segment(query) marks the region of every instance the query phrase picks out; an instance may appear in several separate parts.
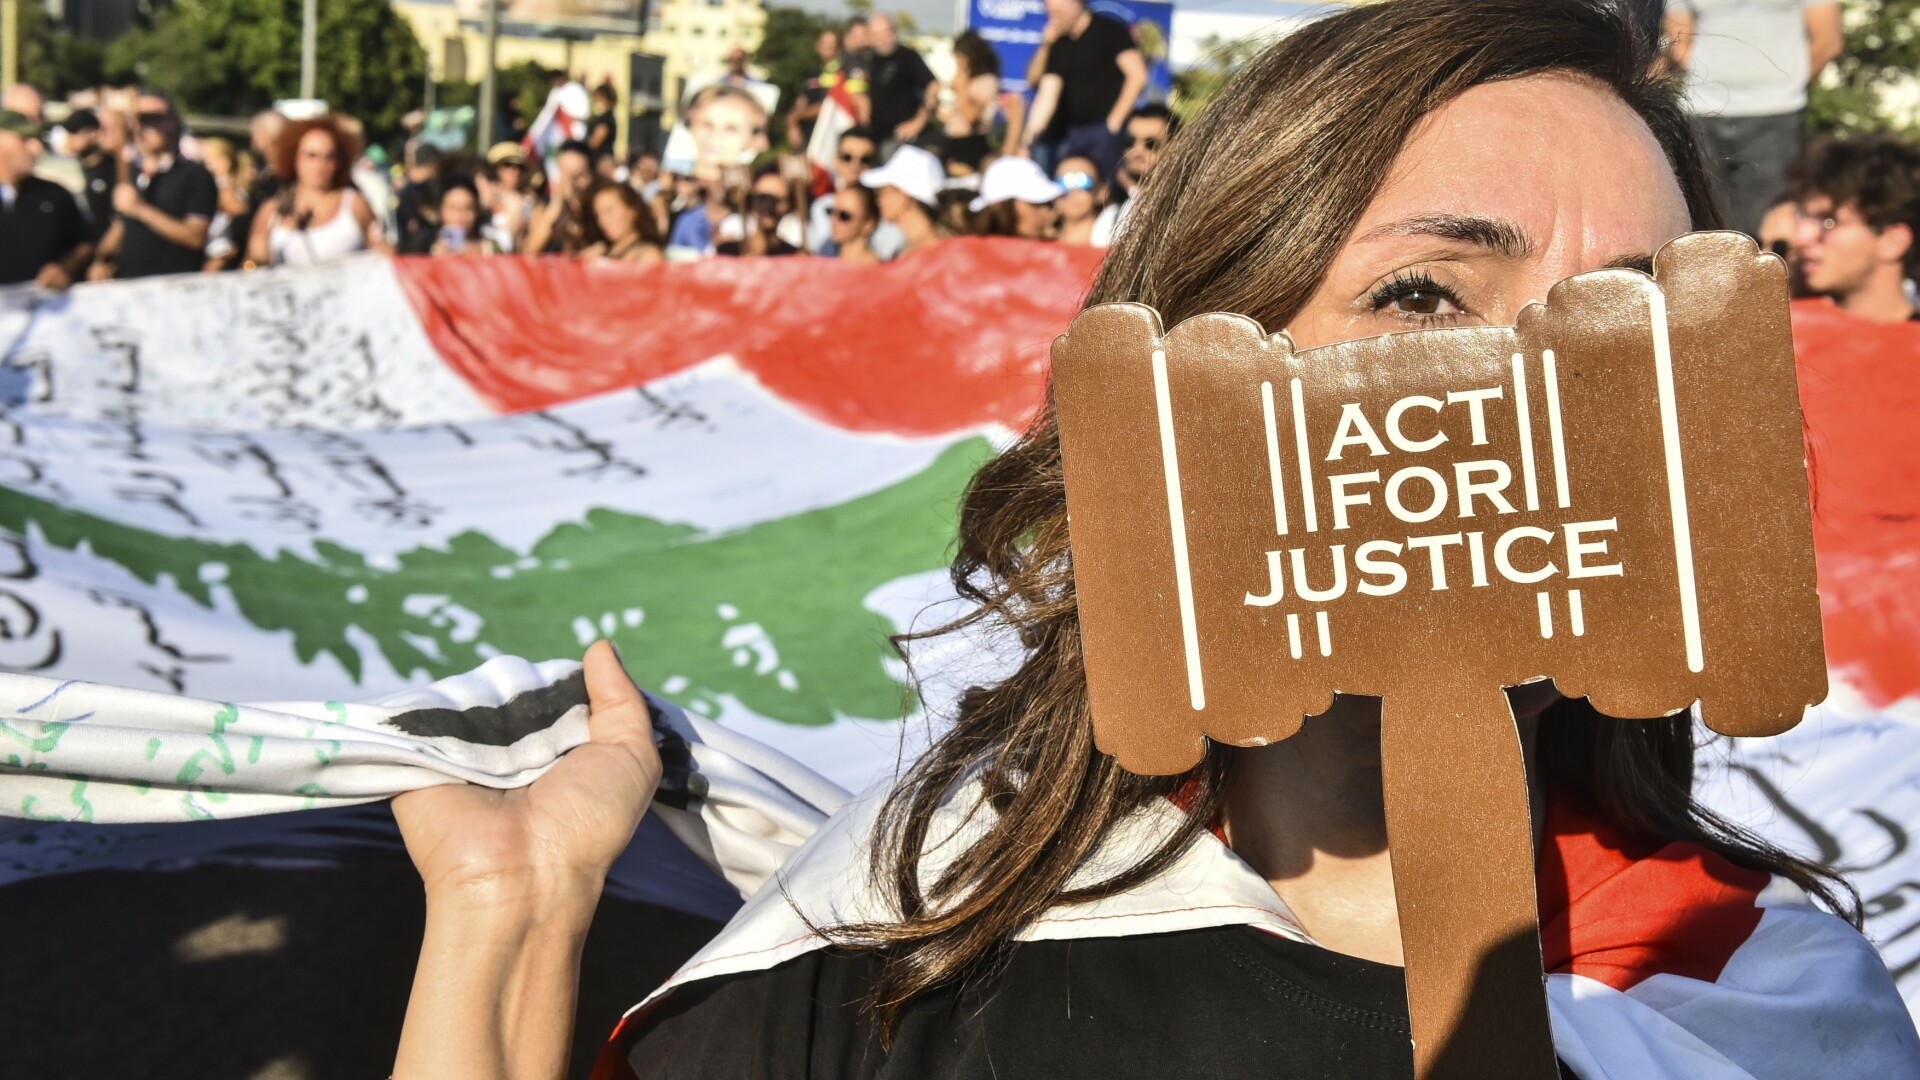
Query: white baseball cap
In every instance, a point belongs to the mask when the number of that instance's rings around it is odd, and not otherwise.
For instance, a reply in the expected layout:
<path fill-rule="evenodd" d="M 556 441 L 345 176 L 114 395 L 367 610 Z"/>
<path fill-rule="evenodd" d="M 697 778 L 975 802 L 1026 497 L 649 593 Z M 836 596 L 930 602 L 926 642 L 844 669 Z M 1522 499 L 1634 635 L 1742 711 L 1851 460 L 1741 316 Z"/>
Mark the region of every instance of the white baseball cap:
<path fill-rule="evenodd" d="M 947 180 L 946 172 L 939 159 L 927 150 L 911 145 L 902 145 L 884 165 L 862 172 L 860 179 L 862 185 L 876 190 L 888 186 L 897 188 L 932 211 L 938 209 L 939 195 Z"/>
<path fill-rule="evenodd" d="M 1052 202 L 1066 193 L 1066 189 L 1047 175 L 1035 161 L 1024 157 L 1007 156 L 997 159 L 986 170 L 980 183 L 980 195 L 970 202 L 970 211 L 977 213 L 994 204 L 1011 199 L 1042 205 Z"/>

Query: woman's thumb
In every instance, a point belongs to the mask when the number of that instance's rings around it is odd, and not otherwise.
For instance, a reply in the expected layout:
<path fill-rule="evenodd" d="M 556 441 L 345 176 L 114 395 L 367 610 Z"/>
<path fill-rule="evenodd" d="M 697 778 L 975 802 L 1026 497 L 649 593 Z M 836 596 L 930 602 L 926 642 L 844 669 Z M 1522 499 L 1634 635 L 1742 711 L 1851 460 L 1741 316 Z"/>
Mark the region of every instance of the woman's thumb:
<path fill-rule="evenodd" d="M 603 639 L 590 646 L 583 657 L 584 680 L 590 706 L 589 729 L 591 741 L 599 743 L 617 743 L 626 745 L 644 760 L 655 756 L 650 718 L 645 699 L 627 673 L 611 643 Z"/>

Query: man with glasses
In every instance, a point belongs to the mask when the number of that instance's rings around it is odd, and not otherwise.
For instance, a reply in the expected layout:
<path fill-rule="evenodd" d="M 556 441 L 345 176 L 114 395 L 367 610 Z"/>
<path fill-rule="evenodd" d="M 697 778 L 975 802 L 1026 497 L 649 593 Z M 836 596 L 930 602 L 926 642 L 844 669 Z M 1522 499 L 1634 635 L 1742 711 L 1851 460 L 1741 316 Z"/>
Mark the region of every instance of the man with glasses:
<path fill-rule="evenodd" d="M 1920 226 L 1920 151 L 1894 137 L 1878 135 L 1818 142 L 1791 171 L 1791 193 L 1800 211 L 1792 243 L 1795 257 L 1809 291 L 1830 297 L 1839 308 L 1860 318 L 1879 323 L 1902 323 L 1917 318 L 1909 281 L 1920 269 L 1920 251 L 1915 242 Z"/>
<path fill-rule="evenodd" d="M 1143 181 L 1156 164 L 1167 142 L 1179 128 L 1178 119 L 1165 104 L 1151 103 L 1135 110 L 1129 117 L 1124 130 L 1122 157 L 1108 192 L 1108 201 L 1095 223 L 1091 243 L 1099 248 L 1109 246 L 1132 205 L 1133 198 Z"/>
<path fill-rule="evenodd" d="M 218 187 L 206 167 L 178 155 L 183 126 L 170 98 L 160 92 L 144 89 L 136 99 L 136 145 L 140 153 L 139 171 L 130 182 L 117 183 L 112 197 L 117 219 L 104 236 L 90 276 L 97 280 L 113 277 L 128 279 L 164 274 L 199 272 L 211 220 L 217 210 Z"/>
<path fill-rule="evenodd" d="M 831 257 L 837 255 L 837 247 L 832 240 L 832 227 L 836 193 L 859 185 L 862 172 L 879 166 L 878 145 L 873 130 L 863 126 L 854 126 L 841 133 L 833 166 L 835 192 L 811 201 L 806 232 L 806 247 L 809 253 Z M 904 237 L 896 225 L 885 221 L 878 223 L 867 244 L 883 262 L 895 258 L 904 246 Z"/>

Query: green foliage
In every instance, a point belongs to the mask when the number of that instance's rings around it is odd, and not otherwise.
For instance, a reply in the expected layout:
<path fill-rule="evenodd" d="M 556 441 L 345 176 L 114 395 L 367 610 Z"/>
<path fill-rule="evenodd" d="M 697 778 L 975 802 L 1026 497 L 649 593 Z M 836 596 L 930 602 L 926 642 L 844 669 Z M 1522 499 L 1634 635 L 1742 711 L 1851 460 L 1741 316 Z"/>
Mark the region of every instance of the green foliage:
<path fill-rule="evenodd" d="M 103 71 L 104 49 L 100 43 L 68 34 L 40 3 L 24 0 L 18 6 L 20 25 L 20 79 L 52 96 L 60 96 L 74 90 L 98 85 Z"/>
<path fill-rule="evenodd" d="M 530 124 L 544 105 L 550 90 L 550 70 L 537 62 L 529 60 L 509 67 L 500 68 L 496 73 L 496 82 L 503 114 L 509 99 L 517 94 L 517 112 L 521 120 Z"/>
<path fill-rule="evenodd" d="M 816 43 L 822 30 L 839 28 L 839 21 L 812 11 L 791 7 L 769 7 L 762 39 L 752 58 L 769 80 L 781 90 L 781 100 L 768 136 L 777 144 L 787 136 L 786 118 L 798 97 L 801 86 L 813 73 L 818 64 Z"/>
<path fill-rule="evenodd" d="M 151 28 L 126 35 L 107 47 L 105 71 L 111 81 L 136 81 L 171 89 L 191 111 L 243 116 L 279 99 L 298 95 L 300 70 L 301 0 L 185 0 L 160 14 Z M 331 0 L 318 6 L 316 91 L 333 109 L 359 118 L 376 137 L 398 130 L 402 115 L 421 104 L 426 68 L 425 55 L 409 24 L 384 0 Z"/>
<path fill-rule="evenodd" d="M 1893 131 L 1920 136 L 1920 127 L 1911 115 L 1899 116 L 1887 109 L 1883 95 L 1888 88 L 1912 79 L 1920 69 L 1920 0 L 1843 0 L 1844 51 L 1831 70 L 1817 81 L 1810 94 L 1808 123 L 1813 130 L 1849 134 L 1873 131 Z"/>
<path fill-rule="evenodd" d="M 1257 34 L 1225 41 L 1213 36 L 1203 43 L 1205 54 L 1195 65 L 1175 74 L 1170 106 L 1183 122 L 1190 122 L 1228 82 L 1232 76 L 1247 65 L 1274 39 L 1270 36 Z"/>

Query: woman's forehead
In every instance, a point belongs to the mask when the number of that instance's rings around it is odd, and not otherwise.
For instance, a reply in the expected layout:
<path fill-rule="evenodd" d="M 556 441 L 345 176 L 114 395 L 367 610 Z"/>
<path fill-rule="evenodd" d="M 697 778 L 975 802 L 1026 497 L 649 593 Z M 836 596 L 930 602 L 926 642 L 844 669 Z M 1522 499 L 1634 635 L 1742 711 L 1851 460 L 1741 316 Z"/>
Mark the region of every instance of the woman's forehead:
<path fill-rule="evenodd" d="M 1511 223 L 1531 246 L 1541 251 L 1655 251 L 1667 240 L 1688 230 L 1690 215 L 1671 165 L 1647 125 L 1626 103 L 1598 82 L 1575 75 L 1545 74 L 1486 84 L 1470 89 L 1429 115 L 1407 140 L 1390 173 L 1354 231 L 1361 238 L 1389 227 L 1396 221 L 1441 215 L 1482 218 Z"/>

